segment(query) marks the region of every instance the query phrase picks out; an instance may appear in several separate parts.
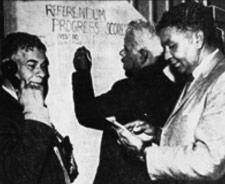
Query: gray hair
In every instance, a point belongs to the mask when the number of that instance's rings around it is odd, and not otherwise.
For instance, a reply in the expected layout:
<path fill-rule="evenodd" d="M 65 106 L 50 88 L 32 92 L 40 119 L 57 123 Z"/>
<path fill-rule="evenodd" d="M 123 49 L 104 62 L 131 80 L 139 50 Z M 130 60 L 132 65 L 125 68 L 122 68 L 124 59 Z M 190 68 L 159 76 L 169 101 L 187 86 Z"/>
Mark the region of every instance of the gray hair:
<path fill-rule="evenodd" d="M 152 56 L 157 56 L 161 54 L 163 49 L 160 43 L 160 40 L 157 34 L 156 33 L 155 25 L 153 22 L 147 21 L 140 19 L 136 20 L 132 20 L 130 23 L 129 21 L 126 32 L 126 36 L 130 36 L 133 37 L 133 47 L 136 47 L 137 49 L 141 49 L 143 48 L 148 50 L 154 55 Z"/>

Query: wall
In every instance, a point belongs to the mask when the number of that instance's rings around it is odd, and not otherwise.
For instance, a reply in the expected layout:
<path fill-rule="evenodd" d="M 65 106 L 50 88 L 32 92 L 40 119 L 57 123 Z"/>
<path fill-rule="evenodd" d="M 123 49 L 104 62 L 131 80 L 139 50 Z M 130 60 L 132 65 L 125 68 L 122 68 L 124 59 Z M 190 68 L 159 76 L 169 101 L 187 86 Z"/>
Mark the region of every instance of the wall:
<path fill-rule="evenodd" d="M 130 20 L 143 17 L 126 1 L 17 1 L 12 1 L 4 0 L 4 7 L 5 33 L 17 31 L 23 31 L 38 35 L 44 42 L 47 46 L 48 50 L 47 54 L 50 61 L 50 90 L 48 95 L 47 102 L 50 112 L 51 120 L 62 134 L 70 136 L 74 147 L 74 152 L 79 168 L 80 174 L 75 184 L 91 184 L 93 180 L 98 163 L 99 153 L 99 146 L 101 139 L 101 131 L 93 130 L 80 126 L 74 114 L 74 110 L 72 97 L 71 76 L 73 70 L 72 60 L 74 52 L 77 48 L 84 45 L 91 50 L 93 58 L 93 64 L 92 73 L 94 80 L 94 88 L 97 95 L 108 90 L 115 81 L 124 77 L 122 66 L 118 52 L 123 48 L 123 39 L 126 25 Z"/>

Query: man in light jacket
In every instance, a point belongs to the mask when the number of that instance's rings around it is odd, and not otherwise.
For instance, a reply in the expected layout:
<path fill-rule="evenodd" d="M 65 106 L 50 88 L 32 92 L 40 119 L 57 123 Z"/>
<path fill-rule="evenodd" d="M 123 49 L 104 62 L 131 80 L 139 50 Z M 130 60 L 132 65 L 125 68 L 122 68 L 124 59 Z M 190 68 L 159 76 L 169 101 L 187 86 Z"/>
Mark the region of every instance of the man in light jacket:
<path fill-rule="evenodd" d="M 122 129 L 118 131 L 119 138 L 119 142 L 125 146 L 136 151 L 146 162 L 149 175 L 152 180 L 161 180 L 167 183 L 169 179 L 176 183 L 218 183 L 222 184 L 225 183 L 225 104 L 225 58 L 220 47 L 216 33 L 216 26 L 210 10 L 201 4 L 197 3 L 183 3 L 172 8 L 169 12 L 165 12 L 157 27 L 161 40 L 165 50 L 165 56 L 178 72 L 190 75 L 190 81 L 187 82 L 174 109 L 163 128 L 161 133 L 159 147 L 155 143 L 148 147 L 143 147 L 143 142 L 140 137 L 141 134 L 136 135 Z M 126 127 L 131 130 L 136 127 L 138 123 L 133 122 Z"/>

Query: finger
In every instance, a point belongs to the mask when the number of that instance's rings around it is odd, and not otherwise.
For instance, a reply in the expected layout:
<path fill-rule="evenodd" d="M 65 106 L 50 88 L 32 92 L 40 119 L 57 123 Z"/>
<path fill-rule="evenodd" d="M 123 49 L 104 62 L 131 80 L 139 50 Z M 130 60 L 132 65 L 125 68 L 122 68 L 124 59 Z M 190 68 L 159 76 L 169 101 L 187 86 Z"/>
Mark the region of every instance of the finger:
<path fill-rule="evenodd" d="M 117 134 L 121 135 L 124 130 L 121 128 L 117 128 L 116 131 L 117 129 Z"/>
<path fill-rule="evenodd" d="M 20 85 L 20 90 L 17 94 L 19 100 L 20 99 L 23 92 L 26 86 L 26 84 L 25 80 L 21 80 Z"/>
<path fill-rule="evenodd" d="M 115 129 L 117 134 L 118 138 L 122 138 L 122 133 L 121 135 L 122 129 L 118 128 Z"/>
<path fill-rule="evenodd" d="M 139 120 L 135 120 L 137 121 L 133 121 L 124 125 L 127 129 L 132 128 L 135 126 L 137 125 L 135 124 L 137 124 Z"/>
<path fill-rule="evenodd" d="M 118 128 L 111 126 L 112 129 L 117 132 Z"/>
<path fill-rule="evenodd" d="M 117 144 L 122 145 L 122 143 L 120 139 L 118 139 L 117 142 Z"/>
<path fill-rule="evenodd" d="M 85 50 L 85 46 L 82 46 L 78 48 L 76 52 L 77 53 Z"/>
<path fill-rule="evenodd" d="M 132 132 L 137 133 L 143 131 L 142 128 L 142 124 L 144 124 L 144 122 L 140 120 L 135 120 L 137 121 L 134 121 L 130 123 L 126 124 L 126 126 L 125 127 Z"/>
<path fill-rule="evenodd" d="M 156 130 L 156 128 L 154 126 L 150 125 L 146 125 L 145 129 L 146 127 L 145 132 L 145 133 L 151 135 L 155 134 Z"/>
<path fill-rule="evenodd" d="M 86 55 L 89 62 L 93 61 L 92 60 L 91 54 L 89 50 L 86 49 Z"/>
<path fill-rule="evenodd" d="M 44 103 L 43 88 L 43 86 L 35 86 L 33 89 L 34 97 L 38 104 L 39 103 L 41 105 L 45 104 Z"/>
<path fill-rule="evenodd" d="M 129 131 L 125 129 L 123 129 L 120 134 L 122 138 L 127 139 L 128 139 L 133 136 L 135 135 L 133 134 Z"/>
<path fill-rule="evenodd" d="M 32 89 L 28 86 L 26 85 L 21 89 L 21 93 L 19 98 L 19 102 L 23 105 L 30 104 L 30 102 L 34 102 L 34 97 L 32 93 Z"/>
<path fill-rule="evenodd" d="M 148 128 L 149 128 L 149 124 L 145 121 L 139 120 L 136 124 L 135 128 L 134 126 L 134 131 L 142 131 Z"/>
<path fill-rule="evenodd" d="M 87 50 L 85 46 L 82 46 L 81 49 L 85 51 L 86 50 Z"/>
<path fill-rule="evenodd" d="M 117 134 L 119 138 L 119 139 L 123 140 L 124 143 L 124 139 L 125 140 L 129 139 L 132 135 L 133 134 L 129 131 L 124 129 L 119 129 L 118 131 L 117 129 Z"/>
<path fill-rule="evenodd" d="M 140 126 L 136 127 L 134 127 L 132 131 L 132 132 L 136 134 L 140 134 L 145 131 L 145 128 Z"/>
<path fill-rule="evenodd" d="M 26 85 L 26 81 L 25 80 L 21 80 L 20 85 L 20 89 L 24 89 Z"/>
<path fill-rule="evenodd" d="M 155 137 L 154 136 L 143 133 L 137 136 L 144 142 L 148 142 L 153 141 Z"/>
<path fill-rule="evenodd" d="M 120 137 L 121 138 L 117 139 L 117 143 L 120 145 L 126 146 L 124 145 L 129 145 L 127 139 Z"/>
<path fill-rule="evenodd" d="M 86 50 L 84 46 L 83 46 L 79 48 L 78 48 L 76 52 L 75 53 L 74 59 L 76 60 L 82 57 L 83 55 L 84 57 L 85 51 Z"/>

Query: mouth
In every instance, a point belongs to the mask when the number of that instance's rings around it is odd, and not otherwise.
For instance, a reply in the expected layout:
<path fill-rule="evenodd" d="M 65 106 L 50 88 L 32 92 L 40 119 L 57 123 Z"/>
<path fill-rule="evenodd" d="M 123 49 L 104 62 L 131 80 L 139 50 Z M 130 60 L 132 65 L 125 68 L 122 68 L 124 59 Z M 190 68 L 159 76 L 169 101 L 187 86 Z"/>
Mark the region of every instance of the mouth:
<path fill-rule="evenodd" d="M 175 68 L 177 68 L 181 67 L 180 61 L 179 63 L 176 59 L 171 59 L 170 62 L 171 66 Z"/>
<path fill-rule="evenodd" d="M 29 85 L 33 87 L 39 87 L 43 86 L 43 82 L 29 82 Z"/>

